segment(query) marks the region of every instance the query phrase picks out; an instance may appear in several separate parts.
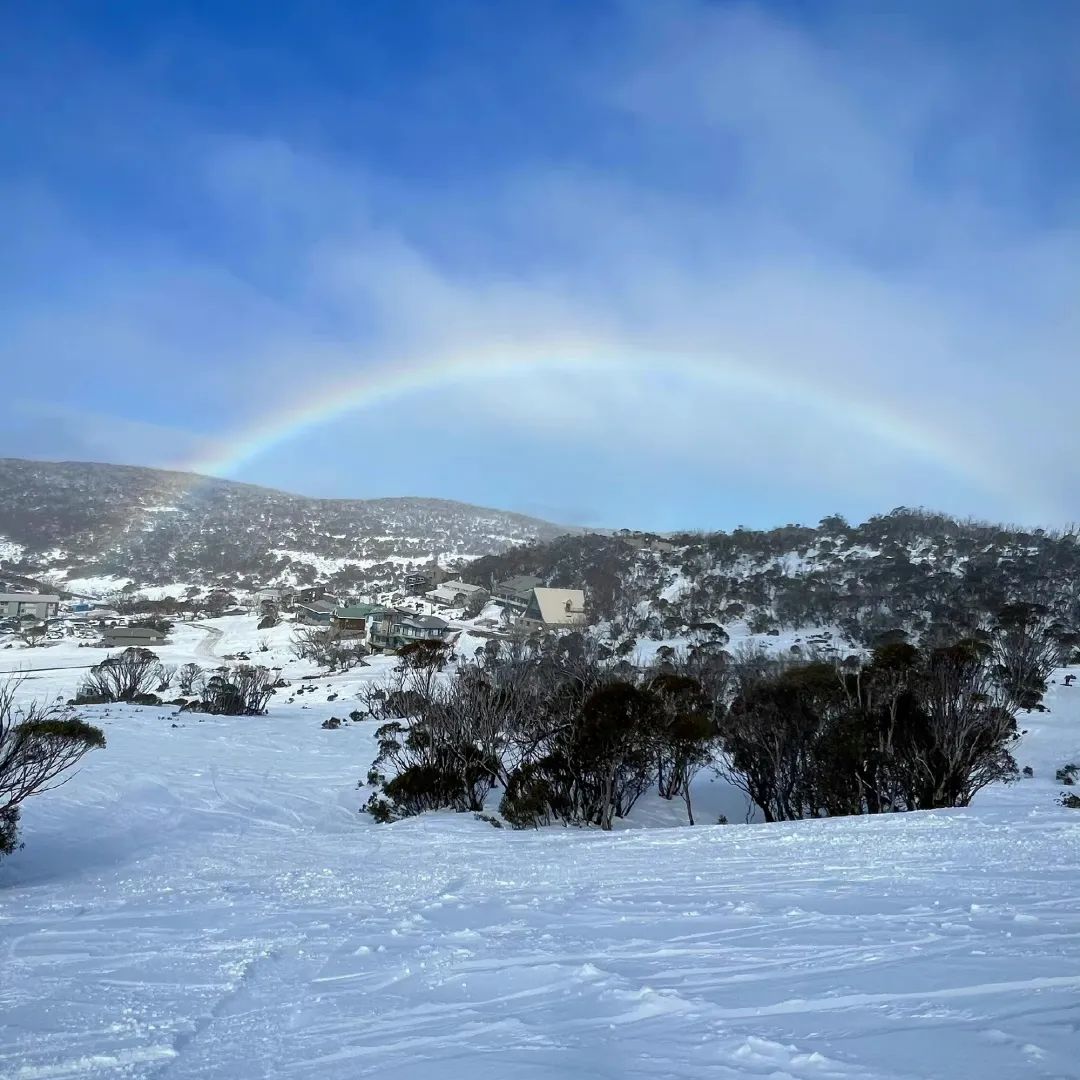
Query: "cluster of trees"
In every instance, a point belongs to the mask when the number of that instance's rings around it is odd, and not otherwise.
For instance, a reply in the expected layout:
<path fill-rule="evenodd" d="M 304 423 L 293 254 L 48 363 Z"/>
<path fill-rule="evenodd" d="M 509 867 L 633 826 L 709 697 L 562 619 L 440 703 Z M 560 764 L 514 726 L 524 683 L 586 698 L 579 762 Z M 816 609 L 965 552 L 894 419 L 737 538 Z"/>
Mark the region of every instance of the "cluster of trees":
<path fill-rule="evenodd" d="M 64 706 L 34 702 L 24 705 L 16 704 L 17 682 L 0 685 L 0 858 L 14 851 L 19 844 L 18 830 L 21 807 L 25 800 L 62 783 L 62 776 L 89 752 L 105 746 L 105 738 L 101 730 L 87 723 Z"/>
<path fill-rule="evenodd" d="M 161 704 L 160 695 L 175 684 L 182 697 L 175 702 L 188 710 L 221 715 L 261 715 L 278 685 L 277 675 L 265 667 L 241 663 L 205 670 L 193 662 L 179 666 L 163 665 L 151 650 L 132 647 L 109 656 L 89 670 L 71 704 L 99 704 L 119 702 L 150 705 Z"/>
<path fill-rule="evenodd" d="M 813 527 L 792 524 L 768 531 L 737 529 L 729 533 L 686 534 L 670 538 L 678 545 L 673 552 L 636 551 L 616 537 L 588 534 L 525 546 L 472 562 L 468 579 L 481 583 L 515 574 L 535 574 L 552 585 L 585 586 L 590 618 L 607 623 L 613 640 L 680 635 L 696 625 L 746 619 L 756 633 L 811 626 L 836 626 L 852 641 L 870 649 L 898 628 L 914 639 L 947 643 L 988 628 L 998 611 L 1019 600 L 1042 604 L 1064 626 L 1080 623 L 1080 546 L 1076 534 L 1021 530 L 954 519 L 938 514 L 902 507 L 854 526 L 834 514 Z"/>
<path fill-rule="evenodd" d="M 652 787 L 667 799 L 683 799 L 692 824 L 691 781 L 709 767 L 746 793 L 767 821 L 964 806 L 984 785 L 1016 775 L 1010 748 L 1018 736 L 1016 712 L 1037 707 L 1059 653 L 1015 613 L 989 635 L 921 649 L 903 642 L 880 646 L 866 661 L 777 658 L 756 651 L 737 656 L 703 646 L 681 654 L 662 648 L 653 665 L 640 670 L 583 634 L 510 643 L 489 642 L 477 657 L 441 675 L 449 656 L 435 644 L 403 658 L 390 683 L 370 689 L 365 708 L 379 721 L 379 753 L 366 779 L 372 790 L 366 809 L 381 822 L 438 808 L 481 811 L 494 789 L 501 789 L 500 814 L 516 828 L 559 822 L 611 828 Z"/>
<path fill-rule="evenodd" d="M 844 666 L 826 662 L 736 666 L 732 699 L 721 724 L 719 772 L 747 794 L 768 821 L 965 806 L 988 783 L 1013 778 L 1017 769 L 1009 748 L 1019 736 L 1015 716 L 1022 696 L 999 670 L 988 646 L 969 640 L 954 645 L 921 650 L 906 644 L 882 646 L 866 664 Z"/>
<path fill-rule="evenodd" d="M 293 632 L 290 644 L 292 654 L 298 659 L 308 659 L 331 672 L 342 672 L 365 663 L 368 649 L 360 639 L 337 636 L 328 630 L 299 625 Z"/>

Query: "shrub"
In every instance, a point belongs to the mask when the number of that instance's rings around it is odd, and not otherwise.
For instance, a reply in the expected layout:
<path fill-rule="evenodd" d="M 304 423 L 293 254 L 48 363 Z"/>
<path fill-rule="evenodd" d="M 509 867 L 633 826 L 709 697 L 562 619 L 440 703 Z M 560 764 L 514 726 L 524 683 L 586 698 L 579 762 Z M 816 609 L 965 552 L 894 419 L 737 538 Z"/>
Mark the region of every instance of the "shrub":
<path fill-rule="evenodd" d="M 95 704 L 105 702 L 129 702 L 148 694 L 162 681 L 162 667 L 154 653 L 146 649 L 131 647 L 118 654 L 111 655 L 92 668 L 82 683 L 74 700 L 75 704 Z"/>
<path fill-rule="evenodd" d="M 963 641 L 955 645 L 922 651 L 902 643 L 880 647 L 862 670 L 839 669 L 826 663 L 792 666 L 745 667 L 740 674 L 740 688 L 721 722 L 721 743 L 726 753 L 725 775 L 749 795 L 769 821 L 817 816 L 965 806 L 987 784 L 1016 777 L 1017 769 L 1009 749 L 1018 736 L 1014 710 L 1017 702 L 1013 685 L 1001 679 L 990 651 L 974 641 Z"/>
<path fill-rule="evenodd" d="M 390 692 L 383 697 L 383 714 L 388 718 L 406 718 L 416 715 L 423 710 L 426 699 L 418 690 L 405 689 Z"/>
<path fill-rule="evenodd" d="M 270 697 L 275 693 L 273 677 L 268 669 L 244 664 L 220 668 L 202 684 L 199 708 L 202 712 L 218 715 L 259 715 L 264 713 Z"/>
<path fill-rule="evenodd" d="M 498 811 L 512 827 L 520 829 L 552 824 L 558 821 L 568 823 L 574 820 L 573 778 L 563 757 L 556 754 L 550 754 L 541 759 L 524 763 L 511 774 Z"/>
<path fill-rule="evenodd" d="M 690 791 L 691 781 L 714 757 L 718 733 L 712 704 L 698 680 L 681 674 L 660 674 L 651 680 L 649 688 L 658 698 L 661 714 L 657 735 L 658 785 L 659 794 L 664 798 L 682 797 L 686 807 L 689 824 L 694 824 Z"/>
<path fill-rule="evenodd" d="M 327 631 L 302 626 L 294 632 L 291 643 L 291 650 L 296 659 L 306 659 L 326 668 L 330 671 L 345 671 L 363 664 L 368 653 L 366 646 L 360 640 L 336 637 Z"/>
<path fill-rule="evenodd" d="M 1077 776 L 1080 771 L 1080 767 L 1074 763 L 1070 763 L 1057 770 L 1055 777 L 1056 781 L 1066 786 L 1071 786 L 1075 785 Z"/>
<path fill-rule="evenodd" d="M 490 596 L 488 592 L 484 590 L 480 590 L 471 594 L 468 599 L 465 606 L 464 613 L 465 618 L 469 619 L 473 619 L 479 616 L 490 600 Z"/>
<path fill-rule="evenodd" d="M 484 650 L 452 671 L 438 673 L 435 649 L 409 652 L 385 684 L 361 692 L 368 716 L 390 722 L 379 729 L 380 751 L 368 779 L 376 789 L 367 808 L 381 821 L 442 806 L 479 811 L 493 786 L 502 786 L 501 816 L 517 828 L 560 822 L 611 828 L 652 784 L 664 798 L 683 797 L 691 823 L 690 787 L 695 775 L 710 765 L 745 792 L 769 820 L 963 806 L 985 785 L 1018 775 L 1010 750 L 1018 735 L 1014 711 L 1021 696 L 1030 704 L 1030 683 L 1019 696 L 1015 678 L 1004 678 L 990 648 L 972 641 L 923 650 L 899 641 L 884 645 L 866 662 L 778 659 L 753 651 L 734 659 L 723 651 L 696 647 L 685 654 L 659 648 L 652 671 L 641 673 L 614 649 L 579 634 L 537 635 Z"/>
<path fill-rule="evenodd" d="M 0 857 L 11 853 L 18 845 L 18 826 L 22 803 L 28 798 L 46 791 L 62 782 L 59 778 L 92 750 L 106 746 L 104 734 L 63 707 L 33 703 L 18 708 L 13 701 L 18 683 L 8 683 L 0 688 Z"/>
<path fill-rule="evenodd" d="M 450 653 L 449 645 L 439 640 L 423 639 L 407 643 L 398 650 L 398 655 L 403 666 L 422 671 L 440 671 L 448 661 Z"/>
<path fill-rule="evenodd" d="M 377 730 L 380 751 L 368 775 L 368 782 L 376 789 L 364 809 L 381 822 L 443 808 L 481 811 L 497 776 L 497 764 L 476 747 L 463 742 L 454 744 L 433 739 L 429 730 L 422 726 L 408 727 L 393 721 Z M 381 770 L 388 765 L 392 767 L 392 775 L 387 776 Z"/>
<path fill-rule="evenodd" d="M 615 817 L 624 817 L 647 787 L 656 779 L 659 737 L 662 726 L 662 705 L 656 693 L 619 680 L 594 689 L 571 715 L 567 724 L 550 740 L 551 751 L 539 759 L 524 763 L 510 776 L 499 812 L 517 828 L 560 821 L 569 824 L 592 824 L 611 830 Z"/>
<path fill-rule="evenodd" d="M 177 673 L 177 680 L 178 688 L 181 694 L 190 694 L 194 692 L 196 685 L 203 673 L 203 669 L 197 663 L 189 662 L 180 666 Z"/>

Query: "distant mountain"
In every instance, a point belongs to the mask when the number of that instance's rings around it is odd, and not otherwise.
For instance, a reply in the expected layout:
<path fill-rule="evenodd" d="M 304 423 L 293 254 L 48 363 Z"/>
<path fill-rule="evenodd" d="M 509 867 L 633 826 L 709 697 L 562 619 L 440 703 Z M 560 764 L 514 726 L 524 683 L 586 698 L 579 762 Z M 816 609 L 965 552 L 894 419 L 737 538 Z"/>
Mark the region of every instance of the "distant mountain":
<path fill-rule="evenodd" d="M 568 529 L 528 516 L 438 499 L 404 498 L 357 500 L 307 498 L 261 487 L 178 472 L 108 464 L 0 459 L 0 554 L 5 570 L 30 576 L 46 574 L 64 579 L 125 578 L 142 587 L 180 582 L 252 587 L 275 582 L 307 583 L 328 580 L 348 593 L 396 585 L 409 562 L 423 563 L 435 556 L 450 560 L 500 552 L 520 543 L 551 539 Z"/>
<path fill-rule="evenodd" d="M 790 525 L 767 531 L 744 530 L 647 538 L 640 535 L 573 535 L 523 546 L 471 562 L 466 576 L 479 584 L 517 574 L 533 575 L 554 586 L 585 588 L 591 620 L 604 623 L 606 636 L 632 647 L 639 638 L 724 638 L 724 627 L 771 635 L 799 628 L 830 627 L 849 641 L 870 646 L 899 636 L 956 640 L 958 636 L 976 635 L 1020 605 L 1037 606 L 1036 622 L 1055 637 L 1069 642 L 1080 627 L 1080 545 L 1076 534 L 1024 530 L 955 519 L 939 514 L 903 507 L 855 526 L 834 515 L 814 526 Z"/>

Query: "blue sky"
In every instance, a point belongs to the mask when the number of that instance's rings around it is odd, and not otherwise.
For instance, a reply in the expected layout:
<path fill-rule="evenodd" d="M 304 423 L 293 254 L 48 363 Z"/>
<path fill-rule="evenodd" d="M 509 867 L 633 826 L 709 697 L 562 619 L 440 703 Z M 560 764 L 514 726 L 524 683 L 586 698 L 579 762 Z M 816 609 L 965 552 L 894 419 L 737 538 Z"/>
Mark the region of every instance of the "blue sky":
<path fill-rule="evenodd" d="M 700 528 L 810 521 L 837 510 L 856 518 L 903 503 L 1017 521 L 1063 523 L 1080 518 L 1080 301 L 1080 7 L 1071 3 L 863 3 L 581 2 L 53 3 L 11 3 L 0 12 L 2 39 L 16 44 L 0 67 L 0 236 L 0 345 L 8 410 L 0 454 L 168 465 L 229 460 L 229 448 L 246 433 L 369 370 L 495 353 L 626 358 L 626 372 L 534 368 L 478 380 L 447 379 L 299 432 L 228 472 L 237 478 L 324 496 L 439 495 L 589 524 Z M 753 378 L 700 380 L 686 373 L 685 357 Z"/>

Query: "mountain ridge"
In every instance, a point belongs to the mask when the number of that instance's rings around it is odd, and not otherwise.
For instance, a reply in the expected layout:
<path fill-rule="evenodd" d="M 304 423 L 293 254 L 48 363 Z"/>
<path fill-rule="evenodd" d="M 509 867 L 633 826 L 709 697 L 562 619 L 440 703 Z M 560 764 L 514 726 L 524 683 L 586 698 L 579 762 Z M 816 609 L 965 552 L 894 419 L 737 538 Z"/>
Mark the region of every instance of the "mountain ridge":
<path fill-rule="evenodd" d="M 4 457 L 0 461 L 0 554 L 10 571 L 72 579 L 122 579 L 140 587 L 181 582 L 249 587 L 286 580 L 299 585 L 325 579 L 350 592 L 397 585 L 407 564 L 428 561 L 435 556 L 457 562 L 496 552 L 519 543 L 552 538 L 575 529 L 516 512 L 499 510 L 446 499 L 400 496 L 371 499 L 333 499 L 304 496 L 251 484 L 179 471 L 95 462 L 54 462 Z"/>
<path fill-rule="evenodd" d="M 279 496 L 313 502 L 336 504 L 373 504 L 412 503 L 445 504 L 465 509 L 514 517 L 566 532 L 584 532 L 583 526 L 554 522 L 523 511 L 496 508 L 461 500 L 431 495 L 361 496 L 319 496 L 272 486 L 196 472 L 190 470 L 75 459 L 52 459 L 0 456 L 0 472 L 9 466 L 54 466 L 60 468 L 87 468 L 190 478 L 202 484 L 217 484 L 251 489 Z"/>

